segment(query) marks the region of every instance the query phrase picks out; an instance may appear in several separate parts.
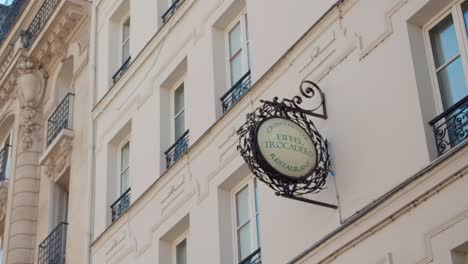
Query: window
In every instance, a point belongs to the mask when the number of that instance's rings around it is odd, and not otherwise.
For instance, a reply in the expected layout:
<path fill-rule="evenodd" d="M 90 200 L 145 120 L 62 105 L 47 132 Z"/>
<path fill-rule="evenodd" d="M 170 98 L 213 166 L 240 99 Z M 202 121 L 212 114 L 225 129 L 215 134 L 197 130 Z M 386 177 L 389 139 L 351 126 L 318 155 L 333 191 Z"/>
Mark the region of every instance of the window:
<path fill-rule="evenodd" d="M 426 28 L 427 34 L 426 34 L 429 47 L 433 81 L 435 89 L 437 111 L 441 114 L 429 123 L 434 127 L 436 138 L 436 143 L 439 156 L 466 139 L 468 130 L 468 124 L 456 121 L 465 116 L 468 109 L 468 87 L 466 81 L 468 78 L 468 43 L 467 39 L 468 19 L 468 1 L 455 1 L 444 14 L 431 23 Z"/>
<path fill-rule="evenodd" d="M 11 147 L 13 143 L 11 133 L 8 135 L 3 143 L 0 143 L 0 180 L 6 180 L 9 178 L 9 174 L 10 170 L 12 153 Z"/>
<path fill-rule="evenodd" d="M 185 125 L 185 98 L 184 83 L 182 82 L 176 89 L 174 92 L 173 99 L 173 116 L 174 120 L 173 121 L 174 141 L 175 141 L 180 138 L 184 134 L 186 130 Z"/>
<path fill-rule="evenodd" d="M 254 179 L 250 179 L 247 184 L 243 184 L 241 188 L 234 192 L 234 198 L 233 196 L 235 212 L 234 218 L 237 255 L 237 262 L 242 261 L 260 247 L 259 215 L 259 207 L 258 196 L 257 181 Z"/>
<path fill-rule="evenodd" d="M 185 238 L 175 246 L 175 264 L 187 264 L 187 239 Z"/>
<path fill-rule="evenodd" d="M 229 58 L 228 59 L 228 64 L 230 80 L 230 87 L 237 83 L 250 69 L 250 59 L 249 40 L 248 33 L 247 16 L 245 13 L 239 17 L 241 18 L 235 22 L 233 26 L 229 28 L 228 33 L 227 39 L 228 51 Z"/>
<path fill-rule="evenodd" d="M 124 21 L 122 25 L 122 30 L 121 35 L 122 33 L 121 52 L 121 63 L 124 64 L 130 56 L 130 17 L 127 17 Z"/>
<path fill-rule="evenodd" d="M 130 146 L 130 142 L 128 142 L 121 148 L 120 153 L 120 194 L 124 193 L 128 190 L 129 186 L 129 162 Z"/>
<path fill-rule="evenodd" d="M 428 30 L 432 52 L 432 58 L 434 66 L 434 75 L 440 92 L 443 110 L 447 109 L 468 95 L 468 90 L 465 77 L 467 67 L 466 52 L 463 48 L 466 44 L 466 23 L 468 20 L 468 2 L 464 2 L 461 6 L 457 5 L 453 8 L 450 13 Z"/>

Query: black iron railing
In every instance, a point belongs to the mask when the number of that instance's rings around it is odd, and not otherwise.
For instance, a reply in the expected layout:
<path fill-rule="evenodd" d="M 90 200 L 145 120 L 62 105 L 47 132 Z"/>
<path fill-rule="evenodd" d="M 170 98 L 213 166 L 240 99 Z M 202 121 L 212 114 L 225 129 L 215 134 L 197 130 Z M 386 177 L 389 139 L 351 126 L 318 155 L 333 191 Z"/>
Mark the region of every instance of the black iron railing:
<path fill-rule="evenodd" d="M 433 127 L 435 137 L 437 150 L 439 156 L 443 154 L 462 142 L 468 138 L 468 95 L 461 100 L 428 123 Z"/>
<path fill-rule="evenodd" d="M 0 4 L 0 45 L 2 44 L 7 37 L 11 29 L 15 24 L 22 12 L 24 8 L 29 1 L 27 0 L 14 0 L 9 6 Z"/>
<path fill-rule="evenodd" d="M 113 81 L 113 83 L 116 83 L 123 75 L 125 73 L 129 66 L 131 61 L 131 57 L 129 57 L 122 65 L 112 77 Z"/>
<path fill-rule="evenodd" d="M 10 145 L 5 145 L 0 151 L 0 182 L 7 180 L 7 168 L 9 153 L 10 149 Z"/>
<path fill-rule="evenodd" d="M 74 94 L 68 93 L 52 114 L 48 120 L 47 137 L 47 146 L 49 146 L 63 129 L 72 129 L 73 121 L 73 108 Z"/>
<path fill-rule="evenodd" d="M 174 14 L 180 6 L 184 1 L 185 0 L 176 0 L 162 16 L 162 19 L 163 23 L 166 23 Z"/>
<path fill-rule="evenodd" d="M 166 156 L 166 168 L 168 168 L 183 156 L 186 152 L 188 148 L 189 130 L 185 131 L 180 138 L 176 140 L 176 142 L 171 146 L 164 153 Z"/>
<path fill-rule="evenodd" d="M 220 99 L 222 103 L 223 112 L 225 112 L 238 102 L 243 95 L 251 88 L 251 74 L 250 70 L 245 74 L 243 75 L 239 81 L 234 84 L 230 90 L 223 95 Z"/>
<path fill-rule="evenodd" d="M 129 188 L 110 206 L 111 210 L 111 219 L 113 223 L 116 220 L 127 211 L 130 205 L 131 199 L 130 192 L 131 188 Z"/>
<path fill-rule="evenodd" d="M 261 255 L 261 250 L 259 247 L 258 249 L 245 258 L 241 261 L 240 260 L 239 264 L 262 264 Z"/>
<path fill-rule="evenodd" d="M 22 33 L 22 44 L 24 48 L 30 48 L 47 23 L 59 4 L 60 4 L 61 0 L 45 0 L 30 25 L 26 31 Z"/>
<path fill-rule="evenodd" d="M 39 246 L 38 259 L 38 264 L 64 264 L 65 262 L 66 241 L 67 233 L 67 229 L 68 223 L 62 222 L 57 226 Z"/>

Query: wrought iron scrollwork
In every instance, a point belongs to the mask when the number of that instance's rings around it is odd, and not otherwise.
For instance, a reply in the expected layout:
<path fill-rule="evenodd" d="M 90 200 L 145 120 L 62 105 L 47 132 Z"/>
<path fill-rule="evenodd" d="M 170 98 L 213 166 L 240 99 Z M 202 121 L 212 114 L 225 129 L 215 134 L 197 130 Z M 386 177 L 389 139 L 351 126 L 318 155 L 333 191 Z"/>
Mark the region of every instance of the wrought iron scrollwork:
<path fill-rule="evenodd" d="M 300 86 L 300 95 L 295 96 L 291 99 L 282 99 L 281 102 L 277 96 L 271 101 L 261 100 L 262 105 L 247 115 L 247 120 L 240 128 L 237 132 L 239 136 L 239 143 L 237 148 L 243 158 L 256 177 L 274 190 L 275 190 L 277 195 L 291 197 L 295 197 L 310 193 L 317 193 L 323 189 L 329 172 L 330 163 L 327 142 L 319 132 L 315 125 L 307 116 L 320 117 L 318 118 L 327 119 L 325 100 L 324 94 L 318 85 L 310 81 L 303 81 Z M 257 128 L 262 121 L 274 117 L 285 118 L 301 126 L 311 139 L 315 146 L 317 154 L 317 164 L 314 170 L 307 177 L 299 178 L 294 178 L 286 177 L 270 169 L 268 165 L 258 155 L 256 140 L 256 134 Z M 312 109 L 306 109 L 302 105 L 304 98 L 312 98 L 319 95 L 320 104 Z"/>

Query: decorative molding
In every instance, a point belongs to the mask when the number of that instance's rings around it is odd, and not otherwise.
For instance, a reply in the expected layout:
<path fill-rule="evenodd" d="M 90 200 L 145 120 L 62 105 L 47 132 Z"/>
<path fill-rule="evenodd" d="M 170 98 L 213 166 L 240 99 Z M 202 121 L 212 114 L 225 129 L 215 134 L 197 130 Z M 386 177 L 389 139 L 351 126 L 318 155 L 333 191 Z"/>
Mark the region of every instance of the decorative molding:
<path fill-rule="evenodd" d="M 387 253 L 384 257 L 380 258 L 376 263 L 377 264 L 393 264 L 392 255 L 392 253 Z"/>
<path fill-rule="evenodd" d="M 4 182 L 0 182 L 0 221 L 1 223 L 4 219 L 6 214 L 7 208 L 8 189 L 8 181 L 2 181 Z M 4 227 L 0 227 L 0 230 L 4 229 L 2 228 Z"/>
<path fill-rule="evenodd" d="M 369 45 L 364 48 L 362 48 L 359 56 L 359 60 L 363 59 L 368 55 L 382 43 L 391 35 L 393 34 L 394 30 L 393 24 L 392 21 L 392 16 L 398 12 L 408 1 L 409 0 L 400 0 L 397 4 L 387 11 L 386 11 L 384 15 L 385 19 L 385 28 L 384 32 L 380 34 L 377 38 L 369 43 Z M 360 44 L 362 45 L 362 43 L 360 40 Z M 358 38 L 361 40 L 361 37 Z"/>
<path fill-rule="evenodd" d="M 434 253 L 432 245 L 432 239 L 438 235 L 439 234 L 461 222 L 467 219 L 468 219 L 468 210 L 466 210 L 433 229 L 427 233 L 426 233 L 424 237 L 426 256 L 422 259 L 419 261 L 415 263 L 420 264 L 426 264 L 433 263 L 434 259 Z"/>
<path fill-rule="evenodd" d="M 68 130 L 63 130 L 45 152 L 43 156 L 40 160 L 40 165 L 44 166 L 44 174 L 55 181 L 70 167 L 73 142 L 74 135 L 72 131 Z"/>

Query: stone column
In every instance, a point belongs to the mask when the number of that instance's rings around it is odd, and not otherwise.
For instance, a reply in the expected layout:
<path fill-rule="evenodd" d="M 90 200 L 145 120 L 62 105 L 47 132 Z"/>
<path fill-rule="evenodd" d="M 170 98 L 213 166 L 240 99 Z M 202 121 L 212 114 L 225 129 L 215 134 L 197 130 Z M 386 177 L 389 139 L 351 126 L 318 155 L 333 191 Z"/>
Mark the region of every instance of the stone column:
<path fill-rule="evenodd" d="M 36 237 L 36 225 L 37 221 L 40 179 L 40 172 L 39 161 L 41 149 L 42 113 L 41 104 L 43 100 L 45 87 L 45 79 L 43 75 L 28 57 L 22 56 L 17 63 L 17 81 L 18 97 L 20 102 L 19 119 L 19 129 L 17 137 L 17 150 L 15 166 L 15 172 L 10 187 L 12 192 L 11 211 L 9 226 L 8 248 L 6 253 L 7 264 L 26 263 L 35 263 Z"/>

